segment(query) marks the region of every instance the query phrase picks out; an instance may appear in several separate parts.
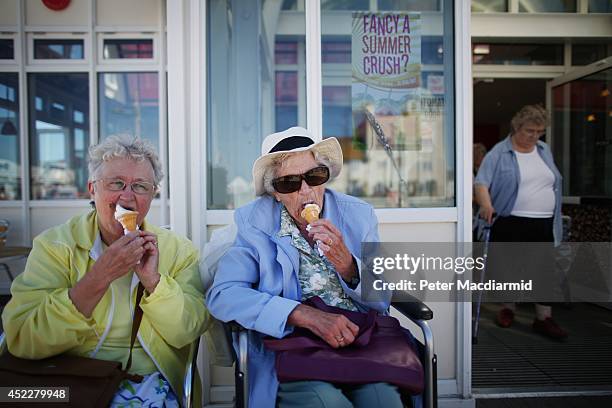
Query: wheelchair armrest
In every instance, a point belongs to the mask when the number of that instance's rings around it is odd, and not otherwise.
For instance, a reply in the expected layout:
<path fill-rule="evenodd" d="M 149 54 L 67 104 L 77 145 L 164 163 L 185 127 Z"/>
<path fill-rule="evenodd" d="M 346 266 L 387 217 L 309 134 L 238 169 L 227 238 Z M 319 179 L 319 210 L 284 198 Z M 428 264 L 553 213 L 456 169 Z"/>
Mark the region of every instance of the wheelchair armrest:
<path fill-rule="evenodd" d="M 195 381 L 197 377 L 197 360 L 200 341 L 200 336 L 193 343 L 192 357 L 187 366 L 185 376 L 183 382 L 184 391 L 184 395 L 183 406 L 186 408 L 190 408 L 194 407 L 194 403 L 193 399 L 194 397 Z"/>
<path fill-rule="evenodd" d="M 423 339 L 424 355 L 422 359 L 424 370 L 426 388 L 424 394 L 424 407 L 429 408 L 437 408 L 437 357 L 435 353 L 433 333 L 427 321 L 433 319 L 433 311 L 426 305 L 413 296 L 406 294 L 402 294 L 410 299 L 404 302 L 394 302 L 390 304 L 402 314 L 407 317 L 420 327 L 423 335 Z"/>
<path fill-rule="evenodd" d="M 429 307 L 419 300 L 411 295 L 407 294 L 402 294 L 402 296 L 407 297 L 411 300 L 407 301 L 399 302 L 393 302 L 391 305 L 395 308 L 402 314 L 412 320 L 423 320 L 425 321 L 433 319 L 433 311 Z"/>
<path fill-rule="evenodd" d="M 238 408 L 248 407 L 249 394 L 248 353 L 248 348 L 249 330 L 245 328 L 235 321 L 231 321 L 224 324 L 227 338 L 231 345 L 234 333 L 237 339 L 237 350 L 231 349 L 234 351 L 235 371 L 236 397 L 235 406 Z"/>

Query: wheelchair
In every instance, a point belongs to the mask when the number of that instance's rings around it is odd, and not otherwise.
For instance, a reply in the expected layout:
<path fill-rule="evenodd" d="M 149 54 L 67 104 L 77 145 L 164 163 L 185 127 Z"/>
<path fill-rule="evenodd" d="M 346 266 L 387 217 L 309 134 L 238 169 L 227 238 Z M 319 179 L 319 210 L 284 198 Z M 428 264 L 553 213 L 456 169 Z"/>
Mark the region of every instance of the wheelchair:
<path fill-rule="evenodd" d="M 225 323 L 214 319 L 213 324 L 204 335 L 214 365 L 226 367 L 234 367 L 235 386 L 236 391 L 234 403 L 237 408 L 248 408 L 249 404 L 248 341 L 249 331 L 235 322 Z M 433 312 L 427 305 L 415 298 L 406 294 L 411 302 L 395 302 L 390 305 L 414 323 L 421 329 L 423 336 L 423 343 L 416 340 L 420 349 L 425 378 L 425 388 L 422 396 L 423 400 L 422 408 L 437 408 L 437 357 L 435 353 L 433 333 L 428 323 L 433 317 Z M 236 226 L 232 224 L 215 231 L 201 253 L 200 272 L 205 291 L 212 285 L 218 262 L 228 248 L 233 244 L 236 233 Z"/>

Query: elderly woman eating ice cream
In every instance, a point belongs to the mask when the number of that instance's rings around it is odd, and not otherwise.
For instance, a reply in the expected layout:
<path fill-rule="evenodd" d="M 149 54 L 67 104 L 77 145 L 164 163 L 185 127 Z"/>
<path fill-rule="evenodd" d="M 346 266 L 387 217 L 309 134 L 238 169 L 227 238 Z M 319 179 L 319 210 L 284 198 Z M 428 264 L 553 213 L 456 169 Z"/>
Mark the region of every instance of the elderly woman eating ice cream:
<path fill-rule="evenodd" d="M 237 322 L 256 333 L 250 336 L 249 353 L 249 405 L 254 407 L 293 406 L 368 406 L 402 407 L 397 388 L 385 383 L 364 384 L 342 387 L 332 383 L 317 381 L 278 382 L 274 367 L 274 353 L 264 348 L 261 341 L 265 335 L 283 338 L 296 327 L 306 328 L 336 349 L 350 346 L 357 334 L 358 327 L 342 315 L 325 312 L 300 303 L 316 295 L 328 305 L 361 312 L 372 309 L 383 312 L 389 307 L 388 302 L 364 302 L 360 297 L 362 270 L 359 258 L 362 242 L 378 241 L 377 222 L 373 208 L 363 201 L 326 188 L 325 184 L 340 173 L 343 160 L 340 145 L 335 138 L 322 139 L 299 127 L 294 127 L 282 132 L 269 135 L 262 143 L 262 154 L 252 168 L 257 200 L 234 212 L 238 232 L 234 244 L 220 261 L 213 285 L 206 296 L 210 312 L 220 320 Z"/>
<path fill-rule="evenodd" d="M 129 353 L 133 311 L 140 282 L 145 289 L 139 305 L 143 315 L 133 349 L 130 373 L 145 377 L 141 382 L 123 382 L 112 405 L 137 402 L 139 406 L 176 406 L 183 394 L 182 380 L 192 344 L 203 332 L 208 321 L 198 270 L 198 252 L 188 240 L 144 221 L 162 177 L 160 162 L 152 146 L 142 140 L 128 137 L 110 137 L 90 149 L 88 186 L 94 205 L 94 210 L 44 232 L 36 238 L 24 272 L 16 278 L 11 288 L 12 298 L 4 310 L 2 317 L 9 351 L 20 358 L 39 359 L 63 353 L 121 362 L 125 368 Z"/>

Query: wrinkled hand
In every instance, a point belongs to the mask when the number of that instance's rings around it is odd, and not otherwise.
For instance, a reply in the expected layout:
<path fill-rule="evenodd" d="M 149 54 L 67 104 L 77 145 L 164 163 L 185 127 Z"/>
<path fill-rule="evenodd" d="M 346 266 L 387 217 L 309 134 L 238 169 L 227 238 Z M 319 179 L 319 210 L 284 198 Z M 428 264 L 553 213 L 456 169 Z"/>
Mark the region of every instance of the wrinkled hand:
<path fill-rule="evenodd" d="M 479 211 L 480 213 L 480 217 L 487 221 L 488 224 L 491 224 L 495 210 L 492 206 L 481 206 Z"/>
<path fill-rule="evenodd" d="M 128 273 L 132 269 L 136 269 L 136 265 L 142 260 L 144 255 L 149 251 L 148 247 L 150 239 L 142 236 L 143 232 L 132 232 L 121 237 L 112 244 L 104 251 L 86 274 L 73 287 L 69 289 L 69 297 L 77 309 L 86 317 L 91 317 L 93 311 L 100 300 L 104 295 L 112 282 Z M 144 266 L 150 261 L 147 258 Z"/>
<path fill-rule="evenodd" d="M 316 309 L 312 307 L 300 304 L 292 312 L 288 317 L 288 323 L 298 327 L 303 327 L 308 329 L 328 343 L 331 347 L 336 348 L 347 346 L 354 342 L 360 328 L 343 315 L 324 312 Z"/>
<path fill-rule="evenodd" d="M 159 255 L 159 250 L 157 244 L 157 239 L 156 235 L 148 231 L 139 231 L 141 237 L 144 241 L 142 248 L 143 248 L 144 252 L 139 263 L 134 266 L 134 270 L 143 285 L 149 294 L 153 293 L 160 279 L 160 275 L 158 271 Z"/>
<path fill-rule="evenodd" d="M 117 240 L 107 248 L 93 265 L 89 275 L 104 281 L 107 286 L 112 282 L 128 273 L 141 259 L 145 252 L 144 245 L 146 240 L 141 237 L 138 231 L 125 235 Z"/>
<path fill-rule="evenodd" d="M 358 273 L 352 255 L 346 246 L 340 231 L 328 220 L 324 219 L 320 219 L 310 224 L 309 236 L 316 241 L 319 241 L 318 247 L 322 250 L 327 259 L 332 263 L 336 270 L 342 277 L 346 281 L 348 282 Z"/>

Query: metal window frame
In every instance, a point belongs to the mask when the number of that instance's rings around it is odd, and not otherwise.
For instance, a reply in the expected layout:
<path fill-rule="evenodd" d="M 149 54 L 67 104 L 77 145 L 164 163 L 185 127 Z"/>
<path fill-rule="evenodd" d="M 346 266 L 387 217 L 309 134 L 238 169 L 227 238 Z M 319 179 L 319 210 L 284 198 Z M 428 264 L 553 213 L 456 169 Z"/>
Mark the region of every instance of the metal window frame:
<path fill-rule="evenodd" d="M 69 32 L 61 33 L 56 32 L 52 33 L 42 32 L 29 32 L 26 34 L 27 66 L 62 66 L 65 70 L 67 65 L 72 67 L 85 66 L 89 64 L 91 44 L 87 33 L 73 33 Z M 83 59 L 37 59 L 34 54 L 35 42 L 37 40 L 78 40 L 83 41 Z"/>
<path fill-rule="evenodd" d="M 134 66 L 134 68 L 139 68 L 145 65 L 158 64 L 160 59 L 159 46 L 159 34 L 155 33 L 135 32 L 136 33 L 116 32 L 96 32 L 97 50 L 97 64 L 100 66 L 116 65 L 124 67 L 127 66 Z M 104 42 L 107 40 L 151 40 L 153 45 L 153 58 L 105 58 L 103 54 L 104 52 Z"/>
<path fill-rule="evenodd" d="M 0 27 L 0 38 L 14 38 L 15 50 L 15 58 L 7 63 L 7 60 L 0 61 L 0 72 L 18 72 L 19 93 L 20 153 L 21 200 L 0 201 L 0 208 L 22 208 L 23 230 L 22 245 L 32 245 L 32 219 L 31 208 L 80 208 L 90 200 L 81 199 L 35 200 L 30 198 L 29 115 L 27 76 L 31 73 L 55 72 L 60 73 L 87 73 L 89 84 L 89 145 L 98 143 L 98 74 L 108 72 L 156 72 L 158 76 L 159 98 L 159 155 L 165 174 L 162 184 L 167 186 L 169 173 L 167 111 L 168 107 L 167 88 L 166 1 L 161 1 L 162 11 L 157 25 L 153 27 L 106 27 L 96 26 L 96 0 L 92 0 L 87 25 L 70 27 L 26 26 L 26 2 L 19 1 L 18 22 L 16 26 Z M 122 63 L 99 63 L 97 58 L 99 45 L 98 38 L 109 35 L 116 30 L 120 30 L 121 34 L 133 38 L 139 37 L 154 38 L 154 60 L 140 60 L 138 64 L 125 64 L 126 60 L 116 60 Z M 45 60 L 33 58 L 33 39 L 82 39 L 84 43 L 84 58 L 79 60 L 63 59 L 51 59 Z M 168 188 L 161 188 L 160 197 L 153 200 L 152 207 L 160 209 L 160 224 L 165 225 L 170 223 Z"/>
<path fill-rule="evenodd" d="M 13 59 L 0 59 L 0 69 L 7 67 L 11 67 L 16 68 L 19 62 L 19 57 L 21 54 L 21 46 L 20 42 L 18 38 L 18 32 L 6 32 L 0 30 L 0 39 L 9 39 L 13 40 Z"/>

